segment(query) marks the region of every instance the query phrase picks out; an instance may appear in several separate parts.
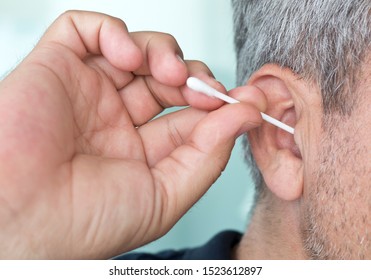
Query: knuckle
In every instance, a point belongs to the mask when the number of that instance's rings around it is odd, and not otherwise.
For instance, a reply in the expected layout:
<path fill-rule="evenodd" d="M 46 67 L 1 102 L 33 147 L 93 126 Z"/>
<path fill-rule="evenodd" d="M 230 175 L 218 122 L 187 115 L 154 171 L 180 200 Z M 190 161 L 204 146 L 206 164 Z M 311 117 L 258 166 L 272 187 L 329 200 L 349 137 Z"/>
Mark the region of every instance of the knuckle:
<path fill-rule="evenodd" d="M 181 49 L 175 37 L 172 35 L 168 33 L 156 33 L 156 42 L 160 42 L 161 40 L 162 44 L 164 44 L 171 47 L 171 49 L 175 49 L 179 54 L 179 55 L 183 56 L 182 50 Z"/>
<path fill-rule="evenodd" d="M 176 148 L 184 144 L 185 142 L 180 132 L 172 121 L 168 120 L 167 121 L 167 128 L 170 141 L 175 148 Z"/>
<path fill-rule="evenodd" d="M 59 17 L 60 20 L 64 20 L 68 19 L 68 20 L 77 15 L 75 14 L 78 14 L 78 11 L 74 10 L 66 10 L 66 11 L 62 13 Z"/>
<path fill-rule="evenodd" d="M 190 68 L 192 72 L 196 73 L 197 72 L 205 72 L 209 75 L 213 76 L 211 71 L 207 65 L 204 62 L 196 60 L 188 60 L 187 63 Z"/>
<path fill-rule="evenodd" d="M 160 33 L 161 39 L 166 42 L 170 44 L 176 44 L 176 45 L 178 44 L 176 38 L 172 35 L 168 33 Z"/>
<path fill-rule="evenodd" d="M 102 21 L 107 21 L 112 24 L 122 26 L 126 29 L 127 29 L 127 27 L 125 23 L 122 19 L 108 15 L 100 13 L 87 11 L 71 10 L 67 10 L 61 14 L 57 19 L 63 21 L 68 20 L 79 19 L 83 19 L 87 16 L 87 19 Z"/>
<path fill-rule="evenodd" d="M 127 30 L 127 26 L 125 22 L 121 19 L 116 17 L 109 16 L 108 18 L 111 24 L 116 25 L 122 27 L 126 28 L 124 29 Z"/>

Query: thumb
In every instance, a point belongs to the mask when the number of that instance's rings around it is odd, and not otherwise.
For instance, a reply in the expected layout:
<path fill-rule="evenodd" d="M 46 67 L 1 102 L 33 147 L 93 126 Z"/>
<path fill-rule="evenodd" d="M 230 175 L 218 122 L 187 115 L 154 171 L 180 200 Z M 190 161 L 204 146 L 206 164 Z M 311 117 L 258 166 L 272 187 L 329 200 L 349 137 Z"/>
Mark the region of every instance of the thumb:
<path fill-rule="evenodd" d="M 202 196 L 221 174 L 225 167 L 230 157 L 231 152 L 237 137 L 243 133 L 260 125 L 262 121 L 260 111 L 253 105 L 246 103 L 238 103 L 240 104 L 226 105 L 217 110 L 210 113 L 196 125 L 185 144 L 174 150 L 170 155 L 159 162 L 151 169 L 156 186 L 156 200 L 155 211 L 160 209 L 161 213 L 153 216 L 160 219 L 153 219 L 154 227 L 167 230 Z"/>

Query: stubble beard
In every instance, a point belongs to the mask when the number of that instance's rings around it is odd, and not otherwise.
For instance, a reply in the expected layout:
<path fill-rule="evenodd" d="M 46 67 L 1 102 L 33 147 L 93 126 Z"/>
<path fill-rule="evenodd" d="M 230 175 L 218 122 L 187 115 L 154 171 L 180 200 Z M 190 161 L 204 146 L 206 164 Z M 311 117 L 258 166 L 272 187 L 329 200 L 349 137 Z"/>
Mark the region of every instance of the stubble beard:
<path fill-rule="evenodd" d="M 315 259 L 371 259 L 371 248 L 370 239 L 371 223 L 370 219 L 371 205 L 370 184 L 371 180 L 369 167 L 361 164 L 370 153 L 369 149 L 365 146 L 359 145 L 357 138 L 352 132 L 353 128 L 344 126 L 332 128 L 321 142 L 317 168 L 313 175 L 314 180 L 310 185 L 304 208 L 304 216 L 302 232 L 305 248 L 310 258 Z"/>

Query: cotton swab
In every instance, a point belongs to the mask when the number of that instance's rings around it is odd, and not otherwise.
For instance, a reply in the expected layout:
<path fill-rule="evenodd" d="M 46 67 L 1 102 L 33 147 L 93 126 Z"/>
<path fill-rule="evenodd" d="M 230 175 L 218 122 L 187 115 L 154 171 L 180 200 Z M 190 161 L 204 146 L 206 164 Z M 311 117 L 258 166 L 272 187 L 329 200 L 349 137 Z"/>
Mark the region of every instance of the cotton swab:
<path fill-rule="evenodd" d="M 199 79 L 194 77 L 189 77 L 187 80 L 187 86 L 191 89 L 198 92 L 202 93 L 206 95 L 220 99 L 226 102 L 232 104 L 239 103 L 241 102 L 237 100 L 218 91 Z M 263 120 L 267 121 L 273 125 L 278 127 L 292 134 L 294 134 L 294 128 L 291 127 L 285 124 L 270 116 L 263 113 L 261 113 Z"/>

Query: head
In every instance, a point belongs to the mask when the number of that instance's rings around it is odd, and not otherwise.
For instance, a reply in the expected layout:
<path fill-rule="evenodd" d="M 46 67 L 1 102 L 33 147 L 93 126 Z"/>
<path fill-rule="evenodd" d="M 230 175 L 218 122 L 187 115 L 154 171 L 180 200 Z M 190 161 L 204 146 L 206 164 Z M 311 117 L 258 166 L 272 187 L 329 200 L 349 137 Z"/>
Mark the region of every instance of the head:
<path fill-rule="evenodd" d="M 246 143 L 246 158 L 250 160 L 258 195 L 256 204 L 263 203 L 267 194 L 297 207 L 297 217 L 303 243 L 309 257 L 324 259 L 346 259 L 371 258 L 371 50 L 371 2 L 367 0 L 232 0 L 234 11 L 238 83 L 255 86 L 264 92 L 268 100 L 267 113 L 296 128 L 293 136 L 266 123 L 249 134 Z"/>

